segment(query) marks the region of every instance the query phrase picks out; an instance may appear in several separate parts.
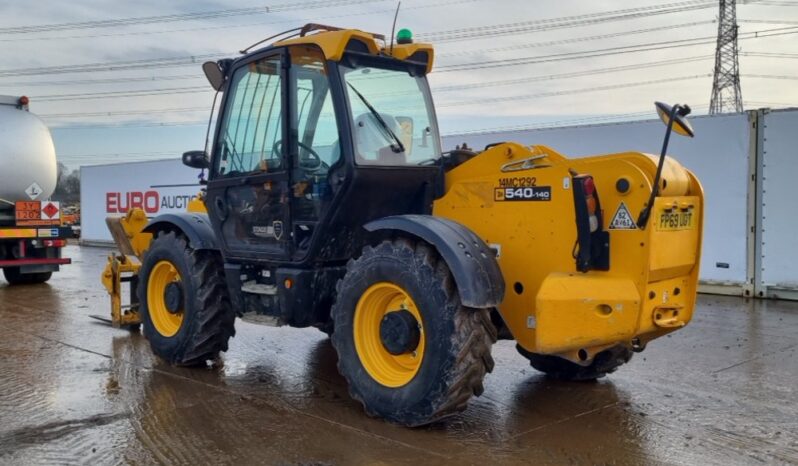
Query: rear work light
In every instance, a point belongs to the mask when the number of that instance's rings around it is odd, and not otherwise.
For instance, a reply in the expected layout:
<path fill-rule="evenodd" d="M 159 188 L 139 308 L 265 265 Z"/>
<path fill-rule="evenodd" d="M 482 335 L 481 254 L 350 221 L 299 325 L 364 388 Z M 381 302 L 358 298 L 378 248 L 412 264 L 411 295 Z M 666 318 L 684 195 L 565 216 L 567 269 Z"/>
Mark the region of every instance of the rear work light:
<path fill-rule="evenodd" d="M 577 237 L 573 252 L 577 270 L 584 273 L 590 270 L 609 270 L 609 234 L 602 229 L 602 214 L 598 195 L 593 177 L 589 175 L 580 175 L 572 172 L 572 182 L 574 197 Z"/>
<path fill-rule="evenodd" d="M 53 240 L 44 240 L 42 244 L 46 247 L 55 247 L 60 248 L 66 246 L 66 240 L 62 239 L 57 239 Z"/>

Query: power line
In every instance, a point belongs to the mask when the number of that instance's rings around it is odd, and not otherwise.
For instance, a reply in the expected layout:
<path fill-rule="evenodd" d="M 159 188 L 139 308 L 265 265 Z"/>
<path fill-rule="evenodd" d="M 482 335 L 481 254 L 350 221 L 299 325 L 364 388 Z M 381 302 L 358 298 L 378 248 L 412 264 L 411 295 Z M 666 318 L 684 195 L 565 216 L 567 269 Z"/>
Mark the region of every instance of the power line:
<path fill-rule="evenodd" d="M 137 152 L 115 153 L 78 154 L 58 154 L 58 159 L 82 159 L 87 158 L 110 157 L 144 156 L 160 156 L 175 155 L 177 151 L 162 151 L 160 152 Z"/>
<path fill-rule="evenodd" d="M 771 19 L 773 20 L 765 19 L 738 19 L 738 24 L 744 23 L 757 24 L 785 24 L 798 25 L 798 21 L 792 21 L 781 19 Z"/>
<path fill-rule="evenodd" d="M 713 7 L 716 3 L 706 0 L 686 1 L 652 6 L 601 12 L 579 15 L 485 26 L 462 28 L 444 31 L 421 33 L 416 35 L 424 41 L 441 42 L 533 32 L 591 25 L 622 20 L 628 20 L 657 15 L 683 12 Z"/>
<path fill-rule="evenodd" d="M 798 2 L 777 1 L 759 0 L 755 3 L 758 5 L 769 6 L 792 7 L 798 6 Z"/>
<path fill-rule="evenodd" d="M 571 52 L 541 56 L 523 57 L 456 64 L 440 66 L 434 70 L 440 73 L 444 72 L 468 70 L 505 66 L 513 66 L 574 59 L 589 58 L 611 55 L 670 49 L 690 46 L 710 44 L 716 41 L 715 36 L 707 36 L 693 38 L 615 47 L 585 51 Z M 754 39 L 781 35 L 798 33 L 798 27 L 785 27 L 745 33 L 745 37 L 739 39 Z"/>
<path fill-rule="evenodd" d="M 175 122 L 140 122 L 113 124 L 94 124 L 78 125 L 64 126 L 52 125 L 50 129 L 65 130 L 84 130 L 124 128 L 147 128 L 162 127 L 185 126 L 207 126 L 207 120 L 201 120 L 199 121 Z"/>
<path fill-rule="evenodd" d="M 538 77 L 531 77 L 508 81 L 494 81 L 490 83 L 479 83 L 471 85 L 446 86 L 435 90 L 442 91 L 476 87 L 485 87 L 489 85 L 504 85 L 531 80 L 540 80 L 583 76 L 616 71 L 631 70 L 677 63 L 696 61 L 706 58 L 706 56 L 701 56 L 682 59 L 668 60 L 638 64 L 568 73 L 563 73 Z M 99 92 L 79 94 L 62 94 L 37 96 L 31 97 L 37 101 L 67 100 L 87 98 L 98 98 L 108 96 L 114 97 L 114 94 L 141 93 L 153 92 L 157 94 L 174 90 L 197 92 L 209 91 L 207 85 L 187 88 L 179 88 L 117 91 L 109 92 Z M 150 82 L 160 80 L 158 77 L 127 78 L 91 79 L 83 81 L 61 81 L 20 84 L 17 85 L 40 85 L 44 84 L 51 85 L 95 84 L 123 82 Z M 181 75 L 161 77 L 166 80 L 193 79 L 200 79 L 200 75 Z M 12 84 L 0 84 L 0 87 L 9 86 Z M 119 97 L 126 97 L 126 95 L 119 95 Z"/>
<path fill-rule="evenodd" d="M 772 106 L 784 108 L 794 107 L 798 107 L 798 104 L 794 103 L 771 102 L 767 101 L 745 101 L 746 105 L 750 104 L 754 106 Z"/>
<path fill-rule="evenodd" d="M 115 91 L 86 93 L 46 95 L 33 97 L 36 101 L 43 102 L 77 100 L 87 100 L 111 98 L 140 97 L 169 94 L 168 95 L 199 93 L 211 93 L 214 91 L 207 85 L 203 86 L 174 88 L 166 88 L 131 91 Z"/>
<path fill-rule="evenodd" d="M 191 65 L 197 65 L 207 60 L 213 60 L 233 55 L 235 53 L 220 53 L 215 53 L 176 57 L 167 57 L 109 62 L 104 62 L 74 65 L 65 65 L 45 67 L 23 68 L 0 70 L 0 77 L 62 74 L 67 73 L 95 72 L 158 68 Z"/>
<path fill-rule="evenodd" d="M 693 27 L 698 25 L 713 24 L 714 20 L 696 22 L 662 26 L 651 28 L 617 32 L 607 34 L 587 36 L 526 44 L 515 45 L 504 47 L 472 50 L 467 49 L 456 52 L 448 52 L 439 55 L 446 56 L 466 55 L 492 53 L 506 51 L 515 51 L 519 49 L 542 47 L 589 41 L 593 41 L 630 35 L 644 34 L 652 32 L 682 28 Z"/>
<path fill-rule="evenodd" d="M 712 56 L 698 56 L 636 64 L 564 73 L 525 77 L 511 80 L 484 82 L 438 87 L 434 88 L 436 92 L 447 92 L 489 87 L 495 87 L 539 81 L 558 79 L 562 79 L 623 71 L 628 71 L 688 62 L 701 61 Z M 80 100 L 104 98 L 129 97 L 136 97 L 167 94 L 175 94 L 212 92 L 207 85 L 198 87 L 154 89 L 137 91 L 122 91 L 98 93 L 64 94 L 32 97 L 33 100 L 41 102 L 46 101 Z M 128 111 L 126 112 L 100 112 L 92 114 L 92 116 L 101 116 L 147 114 L 149 111 Z M 79 117 L 90 115 L 85 113 L 59 114 L 58 117 Z M 208 110 L 204 107 L 194 107 L 189 111 Z M 57 117 L 55 115 L 40 115 L 49 118 Z"/>
<path fill-rule="evenodd" d="M 32 41 L 95 38 L 165 34 L 184 32 L 203 31 L 221 29 L 243 28 L 259 26 L 267 26 L 281 24 L 296 24 L 296 19 L 287 19 L 289 20 L 267 21 L 261 21 L 244 24 L 240 23 L 175 29 L 163 29 L 144 31 L 118 31 L 99 34 L 64 35 L 37 37 L 28 37 L 0 38 L 0 42 Z M 428 3 L 420 5 L 413 5 L 402 8 L 402 11 L 421 9 L 434 8 L 474 2 L 479 0 L 451 0 L 434 3 Z M 334 15 L 325 15 L 325 20 L 339 18 L 390 13 L 394 13 L 395 8 Z"/>
<path fill-rule="evenodd" d="M 0 83 L 0 87 L 27 87 L 50 86 L 63 86 L 86 85 L 109 84 L 116 84 L 124 82 L 150 82 L 179 80 L 196 79 L 205 78 L 197 72 L 193 74 L 158 76 L 126 77 L 122 77 L 99 79 L 71 80 L 53 81 L 40 81 L 8 83 Z"/>
<path fill-rule="evenodd" d="M 798 54 L 787 53 L 777 52 L 740 52 L 740 55 L 752 57 L 771 58 L 787 58 L 791 59 L 798 58 Z"/>
<path fill-rule="evenodd" d="M 465 101 L 438 104 L 438 107 L 463 106 L 465 105 L 530 99 L 569 95 L 633 87 L 637 87 L 668 82 L 688 80 L 712 76 L 707 74 L 654 80 L 625 83 L 603 86 L 595 86 L 587 88 L 557 91 L 517 96 L 498 97 Z M 99 117 L 145 115 L 157 113 L 187 113 L 210 110 L 206 107 L 190 107 L 186 108 L 108 112 L 84 113 L 52 114 L 44 114 L 39 116 L 43 118 Z M 151 125 L 155 126 L 171 125 L 170 123 Z M 87 127 L 98 127 L 103 125 L 87 125 Z M 107 126 L 127 126 L 121 124 Z M 182 125 L 183 123 L 173 123 Z M 198 124 L 193 122 L 190 124 Z"/>
<path fill-rule="evenodd" d="M 46 67 L 23 68 L 0 70 L 0 77 L 27 76 L 45 74 L 50 75 L 54 74 L 113 71 L 173 67 L 192 65 L 198 64 L 206 60 L 217 59 L 227 56 L 235 55 L 235 51 L 231 53 L 210 53 L 179 57 L 165 57 L 146 59 L 71 65 L 65 65 Z M 790 28 L 779 28 L 745 33 L 749 35 L 765 33 L 771 31 L 776 31 Z M 702 38 L 689 39 L 689 40 L 698 40 Z M 684 40 L 671 42 L 686 42 Z M 696 3 L 694 2 L 679 2 L 683 3 Z"/>
<path fill-rule="evenodd" d="M 761 78 L 768 79 L 789 80 L 798 80 L 798 76 L 773 75 L 753 74 L 743 74 L 742 77 L 749 78 Z"/>
<path fill-rule="evenodd" d="M 211 59 L 217 59 L 224 55 L 235 55 L 235 53 L 206 53 L 184 57 L 164 57 L 140 60 L 97 63 L 87 64 L 0 70 L 0 77 L 46 74 L 109 71 L 115 71 L 126 69 L 159 68 L 169 66 L 183 66 L 189 64 L 195 64 L 202 60 Z M 579 23 L 584 19 L 606 16 L 613 18 L 626 14 L 647 14 L 651 12 L 676 6 L 705 5 L 711 5 L 705 0 L 694 0 L 649 7 L 644 7 L 595 13 L 583 15 L 554 18 L 517 23 L 459 29 L 427 33 L 431 40 L 443 42 L 446 36 L 456 37 L 460 34 L 467 33 L 478 36 L 485 35 L 491 35 L 497 32 L 503 35 L 510 27 L 516 34 L 518 28 L 528 28 L 534 26 L 543 26 L 567 22 L 567 27 L 574 27 L 593 23 Z M 442 38 L 437 40 L 436 34 Z"/>
<path fill-rule="evenodd" d="M 663 60 L 659 61 L 587 70 L 538 76 L 531 76 L 508 80 L 482 82 L 438 87 L 434 87 L 435 92 L 444 92 L 464 90 L 489 87 L 496 87 L 508 85 L 521 84 L 531 82 L 589 76 L 623 71 L 629 71 L 661 66 L 705 60 L 712 58 L 712 55 L 704 55 L 675 59 Z"/>
<path fill-rule="evenodd" d="M 148 24 L 158 24 L 182 21 L 189 21 L 253 15 L 267 13 L 276 13 L 294 10 L 303 10 L 344 6 L 356 4 L 383 2 L 387 0 L 327 0 L 323 1 L 313 1 L 298 3 L 294 2 L 267 6 L 219 10 L 204 12 L 185 13 L 165 15 L 137 17 L 52 24 L 32 25 L 0 28 L 0 34 L 27 34 L 56 31 L 104 28 Z"/>
<path fill-rule="evenodd" d="M 580 37 L 562 40 L 527 44 L 504 48 L 482 49 L 440 54 L 439 56 L 450 56 L 472 54 L 482 54 L 511 49 L 540 47 L 578 42 L 591 41 L 613 37 L 618 37 L 624 35 L 652 32 L 669 29 L 694 26 L 700 24 L 708 24 L 715 21 L 703 21 L 678 25 L 615 33 L 597 36 Z M 163 80 L 196 79 L 201 77 L 198 73 L 189 75 L 158 77 L 132 77 L 82 80 L 52 81 L 43 82 L 0 84 L 0 87 L 25 86 L 58 85 L 108 84 L 120 82 L 143 82 Z"/>
<path fill-rule="evenodd" d="M 153 109 L 131 110 L 100 112 L 87 112 L 71 113 L 49 114 L 37 114 L 41 118 L 70 118 L 95 117 L 128 116 L 156 114 L 183 113 L 188 113 L 202 111 L 207 112 L 211 111 L 209 107 L 185 107 L 181 108 L 169 108 Z"/>
<path fill-rule="evenodd" d="M 698 79 L 713 76 L 710 74 L 686 76 L 672 78 L 616 84 L 604 86 L 594 86 L 587 88 L 548 92 L 524 95 L 517 95 L 502 97 L 495 97 L 439 104 L 438 107 L 466 106 L 470 105 L 492 103 L 507 102 L 549 97 L 569 95 L 619 89 L 624 89 L 643 86 L 681 81 Z"/>
<path fill-rule="evenodd" d="M 672 41 L 611 48 L 579 52 L 573 52 L 537 57 L 524 57 L 516 59 L 498 60 L 490 62 L 474 62 L 440 67 L 437 72 L 455 71 L 461 69 L 476 69 L 488 67 L 517 65 L 574 59 L 589 58 L 614 54 L 658 50 L 676 47 L 705 44 L 709 38 L 694 38 L 675 42 L 688 42 L 687 44 L 673 44 Z M 205 87 L 197 87 L 193 88 L 178 88 L 132 91 L 122 91 L 105 93 L 101 95 L 91 94 L 75 94 L 44 96 L 36 100 L 68 100 L 90 98 L 97 98 L 109 96 L 128 97 L 135 97 L 168 93 L 189 93 L 208 92 Z M 769 37 L 763 33 L 773 32 L 786 33 L 798 33 L 797 28 L 778 28 L 748 33 L 747 39 Z M 791 56 L 791 54 L 778 54 L 778 56 Z M 697 43 L 688 43 L 696 41 L 704 41 Z M 665 44 L 673 45 L 658 47 Z M 771 56 L 775 54 L 767 54 Z"/>

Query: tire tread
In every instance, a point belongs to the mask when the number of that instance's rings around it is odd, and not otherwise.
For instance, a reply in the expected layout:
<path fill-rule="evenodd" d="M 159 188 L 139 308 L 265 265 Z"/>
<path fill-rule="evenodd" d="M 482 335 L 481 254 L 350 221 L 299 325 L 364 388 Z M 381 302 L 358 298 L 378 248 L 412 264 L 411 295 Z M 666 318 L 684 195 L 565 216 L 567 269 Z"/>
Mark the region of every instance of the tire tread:
<path fill-rule="evenodd" d="M 192 366 L 203 365 L 206 361 L 215 359 L 219 353 L 228 349 L 228 340 L 235 335 L 234 323 L 235 319 L 224 275 L 222 258 L 218 251 L 206 250 L 195 250 L 190 247 L 185 237 L 174 232 L 161 232 L 155 240 L 174 242 L 186 256 L 192 280 L 196 285 L 196 302 L 198 309 L 195 326 L 193 332 L 179 350 L 165 358 L 172 364 L 182 366 Z M 146 302 L 146 281 L 141 279 L 138 290 L 140 302 Z"/>
<path fill-rule="evenodd" d="M 491 322 L 488 309 L 467 308 L 461 304 L 453 278 L 446 264 L 433 248 L 422 242 L 415 242 L 405 238 L 401 238 L 391 241 L 386 240 L 375 246 L 365 246 L 359 258 L 348 260 L 346 274 L 336 285 L 336 292 L 339 296 L 344 289 L 347 276 L 354 272 L 366 262 L 378 256 L 393 256 L 412 257 L 415 267 L 426 268 L 433 273 L 446 295 L 446 306 L 454 309 L 454 329 L 451 348 L 457 353 L 453 355 L 454 364 L 447 374 L 446 391 L 430 401 L 433 407 L 432 414 L 423 418 L 406 413 L 401 423 L 410 426 L 417 426 L 431 423 L 465 410 L 471 397 L 480 395 L 484 392 L 483 381 L 486 374 L 492 371 L 494 364 L 490 349 L 496 340 L 496 330 Z M 380 417 L 378 413 L 371 407 L 358 391 L 354 390 L 340 359 L 337 367 L 349 383 L 349 395 L 361 404 L 369 416 Z M 340 312 L 338 308 L 340 301 L 336 300 L 332 310 L 334 318 Z M 333 334 L 333 343 L 336 347 L 338 332 Z"/>

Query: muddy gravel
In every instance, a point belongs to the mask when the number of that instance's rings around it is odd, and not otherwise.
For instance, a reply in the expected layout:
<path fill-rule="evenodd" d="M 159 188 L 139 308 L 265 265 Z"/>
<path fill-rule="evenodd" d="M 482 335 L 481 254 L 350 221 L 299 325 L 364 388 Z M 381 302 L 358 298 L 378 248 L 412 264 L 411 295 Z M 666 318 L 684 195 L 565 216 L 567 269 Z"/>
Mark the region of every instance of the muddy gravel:
<path fill-rule="evenodd" d="M 336 355 L 325 335 L 314 329 L 268 328 L 237 321 L 237 334 L 219 364 L 203 369 L 172 368 L 155 358 L 140 333 L 112 329 L 88 317 L 92 314 L 108 315 L 110 302 L 98 280 L 108 249 L 71 246 L 65 252 L 75 261 L 43 286 L 9 287 L 0 279 L 0 464 L 341 464 L 631 464 L 798 464 L 798 356 L 798 302 L 763 302 L 702 294 L 694 321 L 685 329 L 655 342 L 616 373 L 596 383 L 553 382 L 531 368 L 508 341 L 494 346 L 496 368 L 485 380 L 485 393 L 471 402 L 467 411 L 442 423 L 418 429 L 400 428 L 369 417 L 348 397 L 345 383 L 336 370 Z"/>

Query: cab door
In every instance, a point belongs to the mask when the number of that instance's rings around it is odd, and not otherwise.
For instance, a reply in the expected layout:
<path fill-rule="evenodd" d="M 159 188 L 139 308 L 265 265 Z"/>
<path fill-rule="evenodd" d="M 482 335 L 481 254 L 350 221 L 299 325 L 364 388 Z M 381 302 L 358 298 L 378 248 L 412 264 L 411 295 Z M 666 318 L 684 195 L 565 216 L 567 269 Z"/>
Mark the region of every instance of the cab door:
<path fill-rule="evenodd" d="M 298 262 L 308 258 L 312 244 L 323 237 L 334 239 L 322 225 L 329 213 L 335 196 L 345 175 L 342 162 L 341 137 L 336 111 L 346 111 L 335 107 L 332 95 L 329 70 L 321 49 L 314 45 L 296 45 L 288 47 L 291 61 L 288 74 L 289 80 L 289 100 L 290 132 L 289 157 L 291 161 L 291 191 L 290 196 L 294 260 Z"/>
<path fill-rule="evenodd" d="M 288 144 L 288 130 L 285 126 L 287 93 L 285 65 L 287 56 L 284 50 L 254 58 L 234 70 L 226 90 L 213 150 L 211 171 L 208 184 L 206 205 L 216 230 L 221 232 L 220 241 L 224 255 L 228 258 L 272 260 L 283 260 L 290 256 L 292 243 L 289 230 L 290 218 L 288 197 L 290 165 L 287 160 Z"/>

